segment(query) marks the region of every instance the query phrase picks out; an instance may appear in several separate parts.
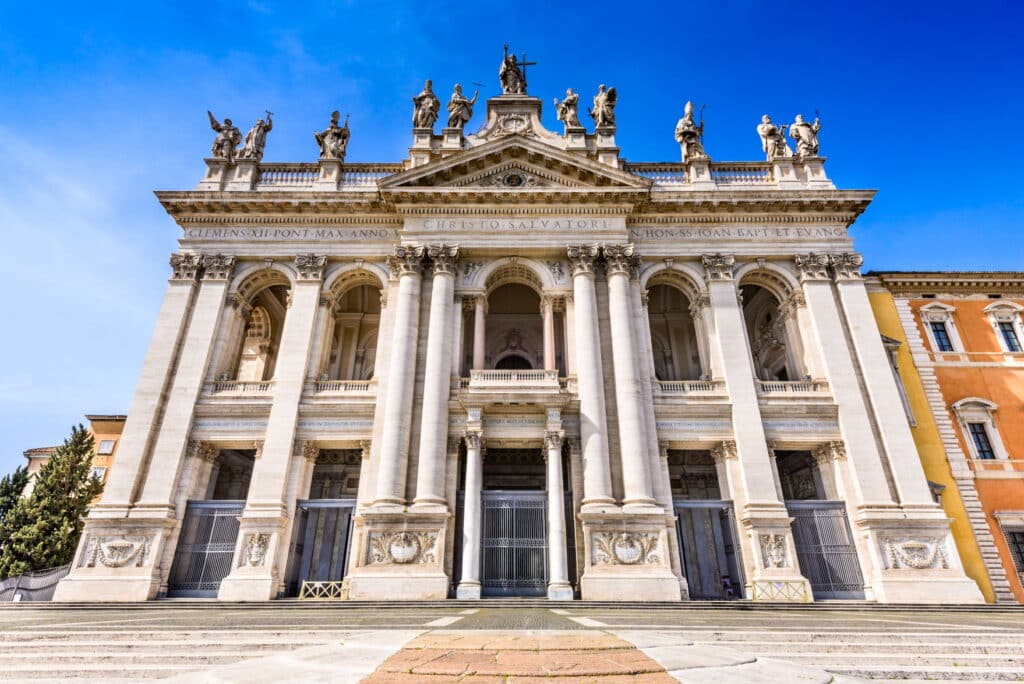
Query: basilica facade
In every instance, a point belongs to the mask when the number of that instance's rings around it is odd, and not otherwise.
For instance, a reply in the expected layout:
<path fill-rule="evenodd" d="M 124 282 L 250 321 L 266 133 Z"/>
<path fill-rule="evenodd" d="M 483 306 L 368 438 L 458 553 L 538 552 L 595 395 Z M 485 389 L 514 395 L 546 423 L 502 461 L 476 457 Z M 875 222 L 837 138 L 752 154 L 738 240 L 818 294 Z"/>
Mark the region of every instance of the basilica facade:
<path fill-rule="evenodd" d="M 679 163 L 625 163 L 616 144 L 615 89 L 600 88 L 592 110 L 593 132 L 581 125 L 575 92 L 557 105 L 562 133 L 543 127 L 540 100 L 527 93 L 524 61 L 505 55 L 501 95 L 489 99 L 477 132 L 465 132 L 477 102 L 457 89 L 448 104 L 447 126 L 433 132 L 442 111 L 429 83 L 416 99 L 410 154 L 401 163 L 346 163 L 349 126 L 336 115 L 316 138 L 321 158 L 315 163 L 264 163 L 261 156 L 272 122 L 260 120 L 244 139 L 231 122 L 210 118 L 217 136 L 205 176 L 194 190 L 156 193 L 182 231 L 162 306 L 103 499 L 91 510 L 71 574 L 59 585 L 56 600 L 141 601 L 170 595 L 256 601 L 277 598 L 428 599 L 524 596 L 592 600 L 742 599 L 803 601 L 850 598 L 894 602 L 981 602 L 978 586 L 965 576 L 944 515 L 922 471 L 893 371 L 870 305 L 849 231 L 874 192 L 836 189 L 817 150 L 818 123 L 794 122 L 795 152 L 768 116 L 758 128 L 764 160 L 720 163 L 709 158 L 690 105 L 674 130 L 683 155 Z"/>

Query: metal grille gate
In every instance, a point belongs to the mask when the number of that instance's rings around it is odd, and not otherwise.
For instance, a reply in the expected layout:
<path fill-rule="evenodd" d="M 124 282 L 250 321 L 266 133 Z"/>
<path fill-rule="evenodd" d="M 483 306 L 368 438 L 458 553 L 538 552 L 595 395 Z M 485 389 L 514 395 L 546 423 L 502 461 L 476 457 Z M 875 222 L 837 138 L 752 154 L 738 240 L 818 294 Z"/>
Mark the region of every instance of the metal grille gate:
<path fill-rule="evenodd" d="M 683 568 L 687 581 L 690 597 L 694 599 L 728 599 L 741 597 L 743 585 L 736 560 L 736 553 L 733 537 L 735 526 L 732 502 L 720 500 L 678 500 L 674 503 L 677 520 L 677 531 Z"/>
<path fill-rule="evenodd" d="M 355 504 L 355 500 L 308 500 L 298 502 L 297 507 L 298 512 L 294 540 L 293 556 L 296 572 L 295 583 L 290 583 L 289 592 L 295 595 L 304 582 L 329 583 L 339 582 L 345 577 Z"/>
<path fill-rule="evenodd" d="M 809 501 L 786 501 L 788 513 L 794 519 L 792 525 L 795 547 L 801 572 L 810 582 L 815 599 L 864 599 L 863 582 L 858 556 L 848 524 L 844 501 Z"/>
<path fill-rule="evenodd" d="M 190 501 L 187 506 L 168 584 L 168 596 L 205 597 L 216 597 L 222 579 L 230 573 L 239 527 L 239 520 L 244 508 L 245 501 Z"/>
<path fill-rule="evenodd" d="M 481 591 L 483 595 L 544 596 L 547 588 L 546 494 L 542 492 L 500 491 L 484 491 L 482 497 L 482 536 Z"/>

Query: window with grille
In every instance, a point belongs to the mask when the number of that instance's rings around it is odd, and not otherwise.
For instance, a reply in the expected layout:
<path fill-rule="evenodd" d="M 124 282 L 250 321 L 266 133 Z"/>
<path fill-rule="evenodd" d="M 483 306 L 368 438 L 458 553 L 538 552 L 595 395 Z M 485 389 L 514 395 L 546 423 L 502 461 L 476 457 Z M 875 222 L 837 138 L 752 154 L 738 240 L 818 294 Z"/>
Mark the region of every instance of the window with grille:
<path fill-rule="evenodd" d="M 1019 338 L 1012 322 L 1006 321 L 1002 321 L 998 323 L 1000 332 L 1006 345 L 1007 350 L 1011 352 L 1021 352 L 1022 350 Z"/>
<path fill-rule="evenodd" d="M 933 336 L 935 340 L 938 352 L 953 352 L 954 348 L 950 337 L 945 322 L 941 321 L 934 321 L 930 323 Z"/>
<path fill-rule="evenodd" d="M 968 427 L 975 447 L 977 458 L 982 459 L 995 459 L 995 454 L 984 423 L 968 423 Z"/>

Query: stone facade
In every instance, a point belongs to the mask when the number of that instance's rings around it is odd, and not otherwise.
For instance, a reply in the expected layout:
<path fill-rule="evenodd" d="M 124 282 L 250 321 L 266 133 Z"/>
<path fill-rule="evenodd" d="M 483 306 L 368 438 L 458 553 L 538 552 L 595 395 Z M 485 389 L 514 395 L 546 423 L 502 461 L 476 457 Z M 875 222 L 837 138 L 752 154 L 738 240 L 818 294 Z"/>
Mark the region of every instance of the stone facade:
<path fill-rule="evenodd" d="M 327 157 L 314 164 L 273 164 L 229 155 L 207 160 L 207 174 L 194 191 L 158 192 L 159 201 L 184 231 L 107 491 L 90 515 L 74 570 L 58 589 L 57 600 L 143 600 L 165 595 L 212 595 L 231 600 L 264 600 L 334 584 L 350 599 L 475 597 L 536 592 L 553 598 L 669 600 L 707 596 L 779 600 L 860 597 L 886 602 L 977 602 L 982 597 L 952 551 L 949 520 L 931 497 L 859 270 L 848 228 L 872 200 L 873 191 L 835 189 L 819 156 L 779 156 L 763 162 L 718 163 L 701 154 L 677 164 L 626 163 L 615 144 L 614 88 L 595 133 L 568 123 L 562 136 L 543 128 L 540 99 L 514 91 L 489 100 L 480 130 L 415 128 L 408 160 L 392 164 L 358 164 Z M 823 559 L 816 539 L 831 533 L 845 539 L 835 557 Z M 824 560 L 845 568 L 842 582 L 815 570 Z"/>

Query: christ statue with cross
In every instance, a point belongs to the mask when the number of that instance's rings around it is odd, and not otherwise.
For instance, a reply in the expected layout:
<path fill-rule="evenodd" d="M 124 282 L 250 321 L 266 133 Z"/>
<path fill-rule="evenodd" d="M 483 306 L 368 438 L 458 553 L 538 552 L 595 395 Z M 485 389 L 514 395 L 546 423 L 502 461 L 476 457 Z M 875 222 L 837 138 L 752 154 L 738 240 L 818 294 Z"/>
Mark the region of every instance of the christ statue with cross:
<path fill-rule="evenodd" d="M 509 54 L 508 44 L 505 44 L 503 61 L 499 71 L 499 77 L 502 88 L 502 94 L 526 94 L 527 83 L 526 78 L 526 66 L 535 65 L 537 62 L 528 62 L 524 52 L 518 61 L 515 54 Z"/>

